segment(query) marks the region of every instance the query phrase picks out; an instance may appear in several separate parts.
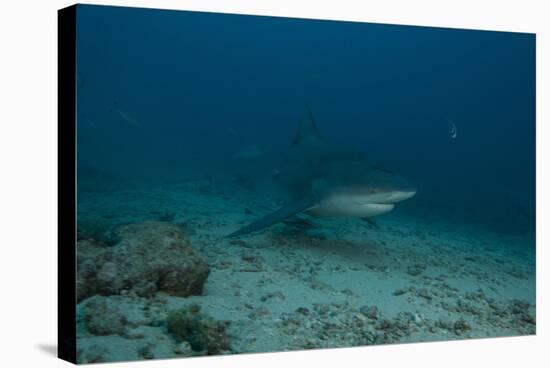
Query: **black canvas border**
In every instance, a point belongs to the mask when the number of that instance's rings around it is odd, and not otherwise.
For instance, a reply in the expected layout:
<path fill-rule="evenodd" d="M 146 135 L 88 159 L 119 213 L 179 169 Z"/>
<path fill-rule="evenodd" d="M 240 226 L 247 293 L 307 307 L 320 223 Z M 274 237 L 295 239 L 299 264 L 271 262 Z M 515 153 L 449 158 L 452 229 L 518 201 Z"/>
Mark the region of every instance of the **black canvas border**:
<path fill-rule="evenodd" d="M 58 357 L 76 364 L 76 164 L 76 18 L 77 5 L 58 10 Z"/>

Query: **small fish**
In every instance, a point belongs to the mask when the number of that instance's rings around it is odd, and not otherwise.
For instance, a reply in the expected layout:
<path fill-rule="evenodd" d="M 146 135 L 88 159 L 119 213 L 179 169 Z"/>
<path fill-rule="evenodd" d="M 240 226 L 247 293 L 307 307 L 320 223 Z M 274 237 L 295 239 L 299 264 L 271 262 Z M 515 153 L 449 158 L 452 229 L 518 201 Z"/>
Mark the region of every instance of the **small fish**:
<path fill-rule="evenodd" d="M 108 111 L 111 112 L 115 112 L 127 125 L 135 127 L 139 127 L 141 126 L 140 122 L 118 107 L 118 104 L 115 100 L 113 107 Z"/>
<path fill-rule="evenodd" d="M 237 130 L 232 127 L 228 127 L 227 129 L 229 133 L 238 139 L 241 139 L 241 137 L 239 133 L 238 134 Z"/>
<path fill-rule="evenodd" d="M 138 127 L 142 125 L 136 120 L 125 112 L 117 108 L 115 110 L 118 114 L 128 125 L 136 127 Z"/>
<path fill-rule="evenodd" d="M 449 133 L 452 139 L 456 139 L 457 135 L 457 130 L 456 126 L 453 121 L 449 121 Z"/>

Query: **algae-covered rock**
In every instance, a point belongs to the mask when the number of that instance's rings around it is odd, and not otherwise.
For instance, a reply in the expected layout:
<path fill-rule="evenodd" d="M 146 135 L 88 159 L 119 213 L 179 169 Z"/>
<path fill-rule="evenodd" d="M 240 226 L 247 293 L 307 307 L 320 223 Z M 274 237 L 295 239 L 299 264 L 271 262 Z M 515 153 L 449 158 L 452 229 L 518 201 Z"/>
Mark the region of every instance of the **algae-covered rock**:
<path fill-rule="evenodd" d="M 175 353 L 182 356 L 191 356 L 193 355 L 193 351 L 189 342 L 185 341 L 183 341 L 174 348 L 174 353 Z"/>
<path fill-rule="evenodd" d="M 88 349 L 84 350 L 82 349 L 78 349 L 77 354 L 77 360 L 78 364 L 101 363 L 106 361 L 104 356 L 108 351 L 106 347 L 98 345 L 91 345 Z"/>
<path fill-rule="evenodd" d="M 90 219 L 86 220 L 79 220 L 77 224 L 77 240 L 90 240 L 107 247 L 116 245 L 120 240 L 120 236 L 112 229 L 112 225 L 105 221 L 97 219 Z"/>
<path fill-rule="evenodd" d="M 172 311 L 168 314 L 167 321 L 168 329 L 181 341 L 188 342 L 194 352 L 205 352 L 210 355 L 218 354 L 230 349 L 229 338 L 226 333 L 227 322 L 218 321 L 200 311 L 200 305 L 192 304 L 186 307 Z"/>
<path fill-rule="evenodd" d="M 377 307 L 375 306 L 365 306 L 367 305 L 360 307 L 360 312 L 368 318 L 372 320 L 376 320 L 379 318 L 380 314 L 380 313 Z"/>
<path fill-rule="evenodd" d="M 124 226 L 116 231 L 121 240 L 114 246 L 108 247 L 87 239 L 78 242 L 77 261 L 77 297 L 80 301 L 94 294 L 107 295 L 119 294 L 124 290 L 133 291 L 137 296 L 152 297 L 158 291 L 162 291 L 172 295 L 183 297 L 202 294 L 204 284 L 210 272 L 208 265 L 194 249 L 177 226 L 166 222 L 146 222 Z"/>
<path fill-rule="evenodd" d="M 453 329 L 456 335 L 462 335 L 466 332 L 470 330 L 471 330 L 471 328 L 468 322 L 461 318 L 455 322 L 453 326 Z"/>
<path fill-rule="evenodd" d="M 100 296 L 90 299 L 86 305 L 86 326 L 91 333 L 95 335 L 109 335 L 122 334 L 127 323 L 126 317 L 122 315 L 116 305 L 110 303 L 106 297 L 98 297 Z"/>

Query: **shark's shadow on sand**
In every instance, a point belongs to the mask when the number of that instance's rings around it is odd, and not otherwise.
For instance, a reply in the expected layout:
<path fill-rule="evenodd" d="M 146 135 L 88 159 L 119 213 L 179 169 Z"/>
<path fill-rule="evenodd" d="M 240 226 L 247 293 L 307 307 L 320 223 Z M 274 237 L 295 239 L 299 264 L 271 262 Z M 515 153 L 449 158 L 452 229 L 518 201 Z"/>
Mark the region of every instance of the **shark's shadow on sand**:
<path fill-rule="evenodd" d="M 395 261 L 395 252 L 399 253 L 399 250 L 389 247 L 384 243 L 377 240 L 367 239 L 355 239 L 344 237 L 328 237 L 323 234 L 316 231 L 291 228 L 288 227 L 275 230 L 266 235 L 267 241 L 263 239 L 258 239 L 257 245 L 267 243 L 269 248 L 275 248 L 279 250 L 295 252 L 306 254 L 313 259 L 325 259 L 334 261 L 336 259 L 363 268 L 365 266 L 373 270 L 382 272 L 389 268 L 394 269 L 399 267 L 399 262 Z M 288 263 L 285 259 L 282 263 Z"/>
<path fill-rule="evenodd" d="M 306 113 L 294 138 L 281 168 L 274 172 L 273 179 L 279 187 L 287 193 L 289 198 L 288 204 L 228 235 L 228 237 L 240 236 L 261 230 L 303 212 L 312 216 L 327 217 L 351 217 L 364 219 L 370 222 L 373 217 L 389 212 L 394 208 L 395 203 L 405 200 L 415 195 L 416 189 L 403 178 L 394 172 L 368 162 L 362 154 L 346 146 L 334 145 L 322 139 L 315 124 L 311 111 L 307 109 Z"/>

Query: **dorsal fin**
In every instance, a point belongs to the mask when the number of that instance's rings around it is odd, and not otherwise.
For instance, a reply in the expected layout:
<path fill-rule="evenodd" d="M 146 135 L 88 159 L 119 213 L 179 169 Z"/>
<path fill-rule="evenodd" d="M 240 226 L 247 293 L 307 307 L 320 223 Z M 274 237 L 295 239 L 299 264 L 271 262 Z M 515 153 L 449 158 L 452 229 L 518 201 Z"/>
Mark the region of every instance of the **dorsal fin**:
<path fill-rule="evenodd" d="M 314 120 L 313 115 L 309 107 L 306 107 L 306 110 L 301 122 L 300 126 L 290 146 L 293 147 L 308 141 L 315 140 L 319 140 L 320 136 Z"/>

